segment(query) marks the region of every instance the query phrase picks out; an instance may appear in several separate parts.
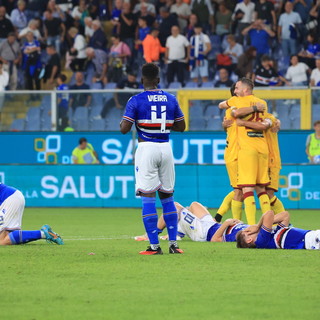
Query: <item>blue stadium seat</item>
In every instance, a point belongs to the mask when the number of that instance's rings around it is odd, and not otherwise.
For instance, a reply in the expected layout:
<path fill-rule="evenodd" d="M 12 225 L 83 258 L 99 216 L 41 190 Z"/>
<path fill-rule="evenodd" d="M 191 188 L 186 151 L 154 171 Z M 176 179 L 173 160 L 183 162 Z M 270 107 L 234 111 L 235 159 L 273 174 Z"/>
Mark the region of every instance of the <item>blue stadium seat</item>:
<path fill-rule="evenodd" d="M 170 89 L 178 89 L 182 88 L 182 86 L 180 82 L 174 81 L 175 82 L 171 82 L 168 87 Z"/>
<path fill-rule="evenodd" d="M 185 84 L 185 88 L 197 88 L 198 87 L 198 83 L 197 82 L 189 81 Z"/>
<path fill-rule="evenodd" d="M 89 129 L 89 125 L 88 121 L 89 117 L 89 109 L 86 107 L 77 107 L 74 112 L 72 118 L 72 127 L 77 131 L 82 131 L 87 130 Z"/>
<path fill-rule="evenodd" d="M 15 119 L 12 123 L 10 127 L 10 131 L 24 131 L 25 127 L 25 119 Z"/>
<path fill-rule="evenodd" d="M 190 118 L 190 122 L 189 129 L 191 131 L 201 131 L 205 130 L 206 126 L 206 122 L 204 118 L 193 118 L 195 119 Z"/>
<path fill-rule="evenodd" d="M 203 111 L 203 107 L 200 105 L 196 104 L 192 106 L 189 109 L 189 116 L 190 120 L 193 119 L 204 119 Z"/>
<path fill-rule="evenodd" d="M 92 93 L 92 100 L 91 104 L 95 106 L 98 106 L 103 105 L 104 101 L 104 93 L 100 92 L 95 92 L 97 93 Z M 99 90 L 103 89 L 101 85 L 101 83 L 93 83 L 90 85 L 91 89 L 95 90 Z"/>
<path fill-rule="evenodd" d="M 110 83 L 105 84 L 105 89 L 116 89 L 117 85 L 117 83 L 113 82 L 108 82 Z"/>
<path fill-rule="evenodd" d="M 43 113 L 42 116 L 41 121 L 40 125 L 41 123 L 41 131 L 51 131 L 52 129 L 52 127 L 51 116 L 48 114 Z"/>
<path fill-rule="evenodd" d="M 220 108 L 219 110 L 218 106 L 212 105 L 210 105 L 205 109 L 204 116 L 207 122 L 208 121 L 211 119 L 219 119 L 219 121 L 221 120 L 220 113 Z"/>
<path fill-rule="evenodd" d="M 213 89 L 214 87 L 214 83 L 216 82 L 212 81 L 207 81 L 209 82 L 203 82 L 201 86 L 201 88 Z"/>
<path fill-rule="evenodd" d="M 312 123 L 313 123 L 318 120 L 320 120 L 320 104 L 313 104 L 312 109 Z"/>
<path fill-rule="evenodd" d="M 39 131 L 40 129 L 41 110 L 41 108 L 39 107 L 30 107 L 28 111 L 26 117 L 25 130 L 28 131 Z"/>
<path fill-rule="evenodd" d="M 92 107 L 90 111 L 90 115 L 89 118 L 92 119 L 92 118 L 97 116 L 100 115 L 101 112 L 103 107 L 102 105 L 96 105 Z"/>
<path fill-rule="evenodd" d="M 222 130 L 222 124 L 221 119 L 217 119 L 211 118 L 208 122 L 207 120 L 206 126 L 206 130 Z"/>
<path fill-rule="evenodd" d="M 105 131 L 106 125 L 106 121 L 103 119 L 93 119 L 90 123 L 90 131 Z"/>

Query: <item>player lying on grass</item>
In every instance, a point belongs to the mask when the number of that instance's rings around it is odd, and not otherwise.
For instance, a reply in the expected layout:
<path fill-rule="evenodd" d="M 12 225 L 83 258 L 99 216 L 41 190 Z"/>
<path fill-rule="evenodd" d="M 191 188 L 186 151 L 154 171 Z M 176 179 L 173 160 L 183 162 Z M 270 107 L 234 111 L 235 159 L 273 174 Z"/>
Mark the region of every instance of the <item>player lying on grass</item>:
<path fill-rule="evenodd" d="M 258 224 L 254 226 L 251 226 L 246 229 L 239 232 L 236 237 L 237 241 L 237 248 L 256 248 L 260 249 L 264 248 L 269 249 L 297 249 L 320 250 L 320 230 L 316 230 L 314 231 L 295 228 L 289 228 L 290 217 L 289 213 L 285 211 L 274 216 L 274 212 L 270 210 L 263 214 Z M 278 223 L 278 226 L 273 230 L 272 227 L 274 223 Z"/>
<path fill-rule="evenodd" d="M 213 218 L 208 210 L 199 202 L 192 202 L 189 208 L 184 208 L 180 203 L 175 202 L 178 214 L 178 234 L 181 238 L 187 235 L 192 241 L 203 242 L 207 241 L 212 242 L 236 242 L 236 235 L 238 231 L 246 229 L 249 225 L 244 224 L 240 221 L 235 219 L 227 219 L 224 223 L 220 224 Z M 162 215 L 158 221 L 158 231 L 162 232 L 166 225 Z M 135 237 L 136 240 L 148 240 L 147 235 Z"/>
<path fill-rule="evenodd" d="M 12 187 L 0 183 L 0 245 L 14 245 L 21 244 L 41 239 L 45 239 L 50 242 L 60 245 L 64 244 L 62 239 L 57 233 L 53 232 L 49 225 L 43 225 L 40 230 L 32 231 L 21 231 L 21 224 L 25 203 L 25 199 L 22 193 L 18 190 Z"/>

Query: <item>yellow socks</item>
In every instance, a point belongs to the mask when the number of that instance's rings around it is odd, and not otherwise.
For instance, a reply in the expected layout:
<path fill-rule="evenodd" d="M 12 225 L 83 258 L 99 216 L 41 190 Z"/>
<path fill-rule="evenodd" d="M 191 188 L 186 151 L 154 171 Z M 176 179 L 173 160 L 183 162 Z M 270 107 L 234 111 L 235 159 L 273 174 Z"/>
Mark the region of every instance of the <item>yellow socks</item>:
<path fill-rule="evenodd" d="M 256 223 L 255 215 L 256 217 L 256 206 L 253 192 L 247 192 L 243 194 L 245 209 L 245 211 L 248 225 L 252 225 Z"/>
<path fill-rule="evenodd" d="M 281 212 L 285 211 L 285 209 L 282 202 L 274 195 L 270 200 L 271 209 L 273 210 L 275 214 L 281 213 Z"/>
<path fill-rule="evenodd" d="M 227 195 L 226 195 L 218 210 L 217 209 L 217 213 L 221 215 L 222 216 L 229 210 L 231 206 L 231 202 L 234 196 L 234 191 L 232 191 Z"/>
<path fill-rule="evenodd" d="M 241 220 L 242 214 L 242 203 L 243 205 L 242 201 L 232 200 L 231 205 L 231 207 L 233 219 L 236 219 Z"/>
<path fill-rule="evenodd" d="M 266 192 L 261 192 L 258 196 L 260 204 L 260 207 L 263 215 L 266 212 L 271 210 L 270 201 L 269 197 Z"/>

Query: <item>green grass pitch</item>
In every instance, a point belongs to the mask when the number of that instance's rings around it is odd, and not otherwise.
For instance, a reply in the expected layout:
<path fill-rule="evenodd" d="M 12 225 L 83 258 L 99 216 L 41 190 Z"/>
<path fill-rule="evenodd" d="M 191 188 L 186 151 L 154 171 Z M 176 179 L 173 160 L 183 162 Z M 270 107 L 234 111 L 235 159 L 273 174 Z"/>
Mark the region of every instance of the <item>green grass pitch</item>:
<path fill-rule="evenodd" d="M 65 246 L 50 245 L 43 240 L 21 246 L 1 247 L 0 306 L 1 319 L 29 320 L 66 319 L 117 319 L 139 320 L 176 319 L 320 319 L 320 252 L 301 250 L 258 250 L 236 249 L 234 243 L 196 243 L 186 239 L 179 242 L 181 248 L 185 251 L 185 255 L 168 255 L 167 242 L 162 241 L 164 256 L 140 256 L 138 252 L 145 249 L 148 243 L 133 241 L 132 236 L 143 234 L 140 209 L 103 209 L 29 208 L 24 212 L 23 229 L 28 230 L 38 229 L 43 223 L 48 223 L 64 237 Z M 293 225 L 297 227 L 315 229 L 320 228 L 320 212 L 316 210 L 291 211 Z"/>

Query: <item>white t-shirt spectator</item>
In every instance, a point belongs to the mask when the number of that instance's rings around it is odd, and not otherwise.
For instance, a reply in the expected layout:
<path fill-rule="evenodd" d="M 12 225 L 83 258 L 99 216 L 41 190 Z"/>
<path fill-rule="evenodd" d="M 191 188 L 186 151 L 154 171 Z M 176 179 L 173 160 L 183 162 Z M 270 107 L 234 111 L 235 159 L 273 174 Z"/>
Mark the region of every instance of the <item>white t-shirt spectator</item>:
<path fill-rule="evenodd" d="M 77 50 L 78 54 L 77 54 L 76 58 L 81 59 L 85 59 L 87 57 L 86 54 L 85 50 L 86 48 L 86 41 L 84 37 L 80 34 L 78 34 L 75 38 L 73 47 Z"/>
<path fill-rule="evenodd" d="M 319 81 L 320 83 L 320 70 L 318 68 L 314 68 L 316 69 L 313 69 L 310 77 L 310 80 L 314 80 L 314 84 L 315 86 L 319 86 L 320 84 Z M 318 84 L 319 82 L 319 85 Z"/>
<path fill-rule="evenodd" d="M 299 62 L 298 64 L 294 66 L 290 66 L 287 71 L 285 78 L 293 83 L 298 83 L 307 81 L 307 73 L 306 73 L 309 68 L 308 67 L 305 63 Z"/>
<path fill-rule="evenodd" d="M 281 14 L 280 16 L 278 25 L 281 27 L 282 27 L 281 32 L 281 39 L 290 39 L 290 25 L 294 24 L 303 23 L 299 14 L 293 11 L 290 14 L 286 13 Z"/>
<path fill-rule="evenodd" d="M 186 49 L 189 45 L 189 42 L 186 37 L 180 34 L 176 37 L 170 36 L 167 39 L 166 43 L 166 47 L 169 48 L 169 52 L 168 59 L 171 60 L 169 63 L 173 60 L 182 60 L 186 58 Z"/>
<path fill-rule="evenodd" d="M 247 5 L 243 2 L 239 3 L 238 2 L 233 12 L 232 19 L 236 18 L 235 17 L 235 15 L 239 10 L 243 12 L 244 14 L 242 18 L 239 22 L 244 23 L 252 23 L 253 21 L 255 6 L 255 4 L 250 1 Z"/>

